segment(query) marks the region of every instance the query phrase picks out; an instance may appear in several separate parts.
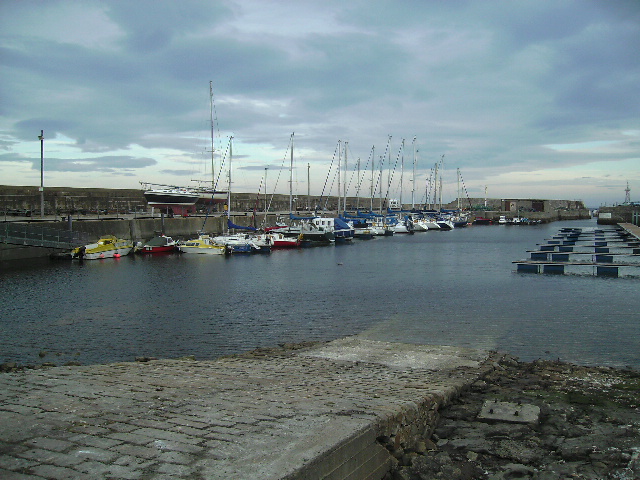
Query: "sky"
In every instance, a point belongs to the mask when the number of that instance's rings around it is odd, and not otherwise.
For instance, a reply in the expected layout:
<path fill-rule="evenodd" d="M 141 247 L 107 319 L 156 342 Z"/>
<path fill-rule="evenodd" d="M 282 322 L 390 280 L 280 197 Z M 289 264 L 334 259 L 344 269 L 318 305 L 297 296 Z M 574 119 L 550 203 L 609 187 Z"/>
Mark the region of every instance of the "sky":
<path fill-rule="evenodd" d="M 43 130 L 44 186 L 112 188 L 142 188 L 141 182 L 186 186 L 214 178 L 219 188 L 231 187 L 234 192 L 339 194 L 370 196 L 372 177 L 375 189 L 406 204 L 432 198 L 436 163 L 444 202 L 463 197 L 564 199 L 581 200 L 593 207 L 623 203 L 628 181 L 631 201 L 640 201 L 640 1 L 634 0 L 468 0 L 349 0 L 107 1 L 3 0 L 0 4 L 0 185 L 41 185 L 41 143 L 38 137 Z M 338 162 L 342 187 L 338 190 Z"/>

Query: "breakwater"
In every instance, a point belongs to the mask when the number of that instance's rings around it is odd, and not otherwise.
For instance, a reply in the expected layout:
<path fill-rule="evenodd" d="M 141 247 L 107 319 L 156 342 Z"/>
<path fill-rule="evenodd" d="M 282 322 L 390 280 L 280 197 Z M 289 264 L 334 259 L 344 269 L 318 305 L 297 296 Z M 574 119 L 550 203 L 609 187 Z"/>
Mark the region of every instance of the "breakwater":
<path fill-rule="evenodd" d="M 131 239 L 135 242 L 144 242 L 161 233 L 176 239 L 185 239 L 201 231 L 213 234 L 221 234 L 226 230 L 227 218 L 222 212 L 211 215 L 203 215 L 188 217 L 169 217 L 158 214 L 154 216 L 133 214 L 104 216 L 89 215 L 59 216 L 50 216 L 44 219 L 32 218 L 22 218 L 16 221 L 24 222 L 54 230 L 70 230 L 84 233 L 96 240 L 104 235 L 114 235 L 121 238 Z M 24 244 L 12 244 L 0 243 L 0 262 L 47 257 L 62 250 L 50 247 L 35 247 Z M 243 226 L 258 225 L 274 225 L 279 220 L 288 220 L 288 213 L 258 214 L 254 217 L 252 211 L 232 215 L 231 220 L 234 224 Z M 589 210 L 558 210 L 551 212 L 530 212 L 528 218 L 545 223 L 568 220 L 590 219 Z M 492 219 L 495 224 L 500 216 L 514 216 L 509 212 L 482 212 L 482 217 Z M 325 216 L 334 216 L 336 212 L 326 212 Z M 473 223 L 474 215 L 468 219 Z"/>

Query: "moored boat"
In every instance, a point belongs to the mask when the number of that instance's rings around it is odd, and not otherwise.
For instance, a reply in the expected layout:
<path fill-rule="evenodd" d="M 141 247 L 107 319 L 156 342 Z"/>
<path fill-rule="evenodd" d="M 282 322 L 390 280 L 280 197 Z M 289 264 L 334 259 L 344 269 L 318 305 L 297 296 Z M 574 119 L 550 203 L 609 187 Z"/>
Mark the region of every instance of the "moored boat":
<path fill-rule="evenodd" d="M 436 220 L 437 225 L 439 226 L 441 231 L 444 230 L 451 230 L 455 228 L 453 223 L 450 218 L 442 217 L 438 217 Z"/>
<path fill-rule="evenodd" d="M 168 252 L 172 252 L 176 250 L 176 242 L 173 238 L 162 235 L 153 238 L 144 244 L 140 249 L 140 253 L 146 254 Z"/>
<path fill-rule="evenodd" d="M 227 234 L 213 237 L 212 241 L 217 244 L 224 245 L 227 249 L 229 253 L 269 253 L 271 246 L 266 240 L 254 235 L 244 234 Z"/>
<path fill-rule="evenodd" d="M 196 211 L 195 205 L 200 197 L 199 193 L 191 189 L 181 187 L 164 185 L 152 184 L 141 182 L 143 189 L 143 194 L 149 206 L 163 210 L 171 214 L 181 215 L 185 216 Z"/>
<path fill-rule="evenodd" d="M 73 249 L 71 253 L 72 258 L 92 260 L 94 259 L 115 258 L 121 257 L 129 254 L 133 248 L 133 244 L 130 240 L 120 239 L 111 235 L 100 237 L 96 243 L 90 244 Z"/>
<path fill-rule="evenodd" d="M 226 247 L 223 245 L 215 244 L 209 235 L 201 234 L 196 239 L 192 239 L 178 245 L 178 250 L 183 253 L 195 254 L 222 255 L 226 253 Z"/>
<path fill-rule="evenodd" d="M 474 221 L 473 222 L 474 225 L 491 225 L 493 224 L 493 220 L 483 217 L 476 217 Z"/>
<path fill-rule="evenodd" d="M 266 239 L 270 242 L 272 248 L 298 248 L 301 244 L 301 240 L 300 236 L 287 236 L 282 233 L 275 231 L 272 227 L 267 233 L 263 234 Z"/>

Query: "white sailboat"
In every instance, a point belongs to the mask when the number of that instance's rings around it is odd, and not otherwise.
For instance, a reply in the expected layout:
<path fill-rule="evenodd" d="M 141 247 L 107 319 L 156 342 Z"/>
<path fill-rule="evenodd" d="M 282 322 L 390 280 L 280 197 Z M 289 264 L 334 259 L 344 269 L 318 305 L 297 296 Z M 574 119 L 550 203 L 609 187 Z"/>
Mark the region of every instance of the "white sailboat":
<path fill-rule="evenodd" d="M 171 214 L 186 216 L 197 212 L 197 204 L 211 205 L 224 203 L 226 196 L 226 192 L 215 190 L 214 153 L 214 127 L 212 82 L 210 81 L 209 89 L 210 97 L 211 125 L 211 186 L 197 186 L 189 187 L 161 184 L 149 182 L 140 182 L 143 190 L 143 194 L 149 206 L 156 208 Z"/>
<path fill-rule="evenodd" d="M 213 238 L 214 242 L 225 246 L 229 253 L 269 253 L 270 247 L 266 239 L 262 240 L 252 235 L 244 233 L 232 234 L 230 229 L 256 231 L 255 227 L 245 227 L 234 224 L 231 220 L 231 187 L 232 181 L 233 135 L 229 139 L 229 158 L 228 179 L 227 202 L 227 233 Z"/>

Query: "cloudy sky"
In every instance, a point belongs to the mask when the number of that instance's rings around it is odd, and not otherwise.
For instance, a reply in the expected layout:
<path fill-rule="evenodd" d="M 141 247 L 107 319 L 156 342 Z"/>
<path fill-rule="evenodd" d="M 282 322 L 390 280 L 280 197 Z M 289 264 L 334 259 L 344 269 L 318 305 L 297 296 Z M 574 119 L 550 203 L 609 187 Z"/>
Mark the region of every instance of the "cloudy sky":
<path fill-rule="evenodd" d="M 337 194 L 337 158 L 344 166 L 346 145 L 348 194 L 370 194 L 372 159 L 375 173 L 384 158 L 383 185 L 391 178 L 390 196 L 398 199 L 402 177 L 404 202 L 423 202 L 433 167 L 444 155 L 443 200 L 453 200 L 457 193 L 457 168 L 469 196 L 582 199 L 589 207 L 623 202 L 628 181 L 632 200 L 640 201 L 640 3 L 636 0 L 526 1 L 332 0 L 124 1 L 53 1 L 3 0 L 0 5 L 0 185 L 40 185 L 40 130 L 44 130 L 45 186 L 140 188 L 140 181 L 189 186 L 194 180 L 211 178 L 211 81 L 214 107 L 214 170 L 226 188 L 229 137 L 233 135 L 232 190 L 248 192 L 266 191 L 288 193 L 290 137 L 294 134 L 294 193 L 306 194 L 310 177 L 312 194 Z"/>

